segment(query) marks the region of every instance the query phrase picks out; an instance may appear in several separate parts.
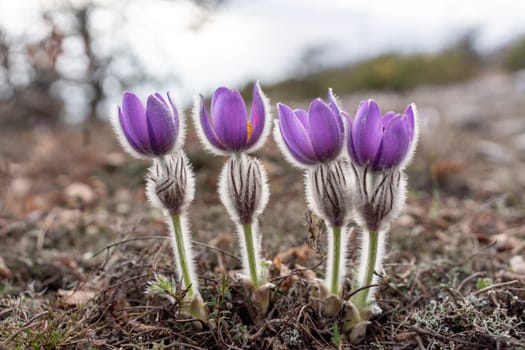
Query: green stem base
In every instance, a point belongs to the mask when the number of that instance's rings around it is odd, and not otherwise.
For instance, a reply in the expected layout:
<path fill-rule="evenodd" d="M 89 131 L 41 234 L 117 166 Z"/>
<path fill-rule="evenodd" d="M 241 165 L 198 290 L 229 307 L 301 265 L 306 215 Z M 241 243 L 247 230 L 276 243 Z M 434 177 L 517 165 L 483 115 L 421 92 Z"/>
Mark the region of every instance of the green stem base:
<path fill-rule="evenodd" d="M 335 227 L 332 229 L 333 239 L 333 247 L 329 247 L 329 254 L 334 254 L 331 260 L 332 266 L 328 266 L 328 272 L 332 271 L 331 272 L 331 279 L 330 292 L 335 295 L 339 296 L 341 291 L 340 281 L 340 277 L 341 255 L 342 251 L 341 246 L 341 227 Z"/>
<path fill-rule="evenodd" d="M 368 231 L 369 239 L 368 249 L 366 253 L 367 255 L 366 266 L 364 275 L 363 280 L 358 283 L 357 287 L 360 288 L 370 286 L 372 283 L 375 269 L 377 262 L 378 257 L 379 235 L 379 231 Z M 365 309 L 369 306 L 368 304 L 368 300 L 370 292 L 370 288 L 367 288 L 360 291 L 350 298 L 352 302 L 360 311 Z"/>
<path fill-rule="evenodd" d="M 187 259 L 184 241 L 184 236 L 181 221 L 181 217 L 178 215 L 173 215 L 172 219 L 174 230 L 173 234 L 175 238 L 175 248 L 177 253 L 178 261 L 179 266 L 182 273 L 182 278 L 184 286 L 187 290 L 187 294 L 190 299 L 192 299 L 194 295 L 193 285 L 192 283 L 191 276 L 188 259 Z"/>
<path fill-rule="evenodd" d="M 246 252 L 247 256 L 250 279 L 253 284 L 255 288 L 258 288 L 260 284 L 258 270 L 258 258 L 255 251 L 255 246 L 253 236 L 253 229 L 252 224 L 242 225 L 243 230 L 244 240 L 246 248 Z"/>

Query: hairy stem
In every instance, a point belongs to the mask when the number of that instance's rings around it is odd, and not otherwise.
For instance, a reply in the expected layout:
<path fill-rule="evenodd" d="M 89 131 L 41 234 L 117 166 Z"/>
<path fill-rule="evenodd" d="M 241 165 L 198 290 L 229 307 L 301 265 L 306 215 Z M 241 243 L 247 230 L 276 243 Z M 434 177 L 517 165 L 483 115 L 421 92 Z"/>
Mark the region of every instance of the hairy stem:
<path fill-rule="evenodd" d="M 194 294 L 192 285 L 191 276 L 185 249 L 184 244 L 184 239 L 180 216 L 177 215 L 172 216 L 172 220 L 174 228 L 175 244 L 175 248 L 177 253 L 176 256 L 178 259 L 177 263 L 178 263 L 182 272 L 182 276 L 183 282 L 188 291 L 187 292 L 189 297 L 192 298 Z"/>
<path fill-rule="evenodd" d="M 333 254 L 331 259 L 327 260 L 332 262 L 332 267 L 328 266 L 328 275 L 331 270 L 331 276 L 327 276 L 327 278 L 331 278 L 330 290 L 332 294 L 339 295 L 341 290 L 341 286 L 339 284 L 340 279 L 341 253 L 341 227 L 334 227 L 332 230 L 333 238 L 332 240 L 333 246 L 329 247 L 328 254 Z"/>
<path fill-rule="evenodd" d="M 253 235 L 252 224 L 243 225 L 244 240 L 245 242 L 248 261 L 249 272 L 250 274 L 250 278 L 255 288 L 259 287 L 258 264 L 258 260 L 256 255 L 255 250 Z"/>
<path fill-rule="evenodd" d="M 363 280 L 359 283 L 358 287 L 366 287 L 371 285 L 373 280 L 374 273 L 377 262 L 378 255 L 379 235 L 379 231 L 371 231 L 367 234 L 369 235 L 368 252 L 362 252 L 367 254 L 366 266 L 364 275 L 363 276 Z M 367 288 L 362 290 L 352 298 L 356 307 L 361 310 L 366 308 L 367 306 L 368 297 L 370 293 L 371 288 Z"/>

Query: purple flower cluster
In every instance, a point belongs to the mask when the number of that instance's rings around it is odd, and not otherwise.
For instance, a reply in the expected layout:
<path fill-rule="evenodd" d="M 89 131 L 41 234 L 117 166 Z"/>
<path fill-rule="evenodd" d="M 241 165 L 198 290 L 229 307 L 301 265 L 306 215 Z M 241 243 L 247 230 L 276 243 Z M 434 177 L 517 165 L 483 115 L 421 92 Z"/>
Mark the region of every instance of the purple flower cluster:
<path fill-rule="evenodd" d="M 415 104 L 410 104 L 403 113 L 389 112 L 382 114 L 377 103 L 372 99 L 360 103 L 354 118 L 340 109 L 333 94 L 329 90 L 328 103 L 319 98 L 311 102 L 308 111 L 301 109 L 293 109 L 284 104 L 278 103 L 277 108 L 279 118 L 276 122 L 275 136 L 286 156 L 291 162 L 301 167 L 308 167 L 334 160 L 342 154 L 346 134 L 348 156 L 356 165 L 377 171 L 404 166 L 412 153 L 415 143 Z M 248 115 L 245 101 L 239 92 L 222 86 L 216 90 L 211 101 L 209 114 L 202 95 L 196 100 L 195 124 L 205 146 L 214 153 L 219 154 L 249 153 L 258 149 L 264 142 L 269 131 L 270 116 L 268 103 L 257 82 L 253 88 L 253 95 L 250 113 Z M 132 154 L 141 157 L 158 157 L 172 153 L 182 142 L 183 135 L 181 119 L 169 93 L 166 100 L 160 93 L 149 95 L 145 107 L 135 94 L 126 91 L 123 97 L 122 106 L 118 108 L 118 118 L 115 127 L 124 147 Z M 345 132 L 344 119 L 348 127 Z"/>
<path fill-rule="evenodd" d="M 308 112 L 298 108 L 294 110 L 283 104 L 278 104 L 279 120 L 276 121 L 275 137 L 287 157 L 292 163 L 304 168 L 336 159 L 342 151 L 345 137 L 345 131 L 343 125 L 343 119 L 347 120 L 347 150 L 352 161 L 357 165 L 363 167 L 368 167 L 373 171 L 379 171 L 404 166 L 412 152 L 415 138 L 415 105 L 411 103 L 401 115 L 391 111 L 382 115 L 377 103 L 372 99 L 361 102 L 353 119 L 338 107 L 335 97 L 329 90 L 329 104 L 319 99 L 312 101 Z"/>
<path fill-rule="evenodd" d="M 346 264 L 346 248 L 352 217 L 363 229 L 361 262 L 356 286 L 363 289 L 353 296 L 350 302 L 357 307 L 358 315 L 367 315 L 374 301 L 372 288 L 362 288 L 372 285 L 377 278 L 374 272 L 381 263 L 385 234 L 392 219 L 399 213 L 404 202 L 406 184 L 404 170 L 414 151 L 417 140 L 417 115 L 415 105 L 410 103 L 402 114 L 390 111 L 383 114 L 375 101 L 371 99 L 360 103 L 353 118 L 340 108 L 336 96 L 329 90 L 326 102 L 320 98 L 314 99 L 307 110 L 293 109 L 282 103 L 277 104 L 278 119 L 275 120 L 274 137 L 285 157 L 293 164 L 305 170 L 305 188 L 309 208 L 325 221 L 329 234 L 326 282 L 331 296 L 338 298 L 342 295 Z M 266 275 L 266 269 L 260 261 L 260 240 L 257 232 L 258 218 L 268 202 L 269 190 L 263 163 L 249 154 L 263 146 L 271 129 L 271 116 L 269 103 L 258 82 L 253 85 L 250 111 L 239 91 L 221 87 L 215 90 L 208 109 L 202 94 L 194 99 L 193 119 L 198 135 L 205 148 L 213 154 L 229 156 L 219 178 L 219 196 L 238 229 L 245 275 L 249 278 L 261 310 L 268 309 L 270 295 Z M 152 158 L 154 162 L 148 180 L 148 196 L 171 216 L 172 243 L 180 275 L 196 300 L 201 311 L 193 313 L 195 317 L 204 317 L 204 305 L 196 288 L 197 281 L 193 271 L 190 239 L 185 221 L 185 215 L 194 193 L 194 182 L 190 164 L 182 149 L 184 134 L 184 116 L 180 114 L 168 92 L 166 100 L 159 92 L 148 96 L 145 107 L 136 95 L 126 91 L 113 124 L 122 145 L 131 154 L 140 158 Z M 358 316 L 352 324 L 366 320 L 368 316 Z M 340 310 L 337 306 L 329 311 L 335 315 Z"/>

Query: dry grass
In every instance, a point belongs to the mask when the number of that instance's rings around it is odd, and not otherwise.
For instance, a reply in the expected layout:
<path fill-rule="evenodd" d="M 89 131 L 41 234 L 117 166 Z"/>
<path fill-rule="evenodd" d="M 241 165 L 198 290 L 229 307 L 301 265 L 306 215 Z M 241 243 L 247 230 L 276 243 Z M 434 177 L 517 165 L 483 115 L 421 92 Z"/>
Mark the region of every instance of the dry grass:
<path fill-rule="evenodd" d="M 96 126 L 96 132 L 62 129 L 1 134 L 2 157 L 0 183 L 4 196 L 0 211 L 0 348 L 15 349 L 327 349 L 525 349 L 525 269 L 524 265 L 525 213 L 522 173 L 524 159 L 518 155 L 509 165 L 478 147 L 477 139 L 490 140 L 498 145 L 508 145 L 506 138 L 492 139 L 493 124 L 513 113 L 503 110 L 499 116 L 479 120 L 483 128 L 462 127 L 453 121 L 441 122 L 438 129 L 425 134 L 410 174 L 412 187 L 404 213 L 394 223 L 377 299 L 383 311 L 372 323 L 362 344 L 352 347 L 340 332 L 342 315 L 331 318 L 322 315 L 311 281 L 314 276 L 322 277 L 325 254 L 325 238 L 315 217 L 306 215 L 300 174 L 283 162 L 272 143 L 261 154 L 271 179 L 272 197 L 261 223 L 265 256 L 277 262 L 271 273 L 275 285 L 268 314 L 259 315 L 246 288 L 235 277 L 240 265 L 231 224 L 220 205 L 214 188 L 222 160 L 206 156 L 190 135 L 187 149 L 197 171 L 198 194 L 191 215 L 201 290 L 209 310 L 209 324 L 189 318 L 180 311 L 183 290 L 174 290 L 169 298 L 144 293 L 157 274 L 173 276 L 175 271 L 161 215 L 147 206 L 142 189 L 142 177 L 147 164 L 131 160 L 121 154 L 107 125 Z M 423 101 L 450 97 L 446 89 L 416 91 L 413 98 Z M 355 237 L 350 247 L 355 259 L 358 243 Z M 453 88 L 467 93 L 475 87 L 462 86 Z M 521 108 L 518 98 L 512 108 Z M 431 136 L 441 132 L 439 140 Z M 345 295 L 350 293 L 348 280 Z"/>

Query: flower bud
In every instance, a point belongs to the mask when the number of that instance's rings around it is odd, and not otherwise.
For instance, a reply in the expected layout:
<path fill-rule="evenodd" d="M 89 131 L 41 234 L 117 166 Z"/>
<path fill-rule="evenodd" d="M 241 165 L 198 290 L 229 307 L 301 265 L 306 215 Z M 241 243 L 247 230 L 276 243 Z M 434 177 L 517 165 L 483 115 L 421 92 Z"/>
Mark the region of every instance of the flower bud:
<path fill-rule="evenodd" d="M 184 152 L 180 151 L 162 158 L 155 158 L 153 165 L 149 168 L 149 172 L 147 180 L 146 191 L 147 196 L 154 206 L 166 209 L 172 216 L 182 214 L 193 200 L 195 191 L 194 184 L 194 179 L 190 164 Z"/>
<path fill-rule="evenodd" d="M 355 192 L 354 204 L 356 219 L 361 226 L 366 228 L 371 231 L 380 231 L 388 228 L 389 223 L 398 216 L 401 211 L 405 201 L 406 193 L 406 176 L 402 170 L 395 169 L 391 169 L 379 172 L 375 172 L 371 171 L 367 168 L 352 166 L 356 178 L 357 188 Z"/>
<path fill-rule="evenodd" d="M 218 191 L 221 201 L 234 221 L 238 224 L 243 225 L 248 225 L 254 223 L 257 217 L 261 214 L 268 202 L 269 196 L 269 188 L 266 173 L 261 163 L 258 159 L 242 154 L 238 155 L 240 156 L 230 158 L 226 163 L 221 172 Z"/>
<path fill-rule="evenodd" d="M 305 183 L 307 200 L 311 210 L 321 217 L 332 227 L 343 227 L 351 220 L 352 198 L 352 179 L 348 178 L 351 173 L 349 163 L 345 160 L 341 159 L 330 162 L 319 164 L 305 173 Z"/>

